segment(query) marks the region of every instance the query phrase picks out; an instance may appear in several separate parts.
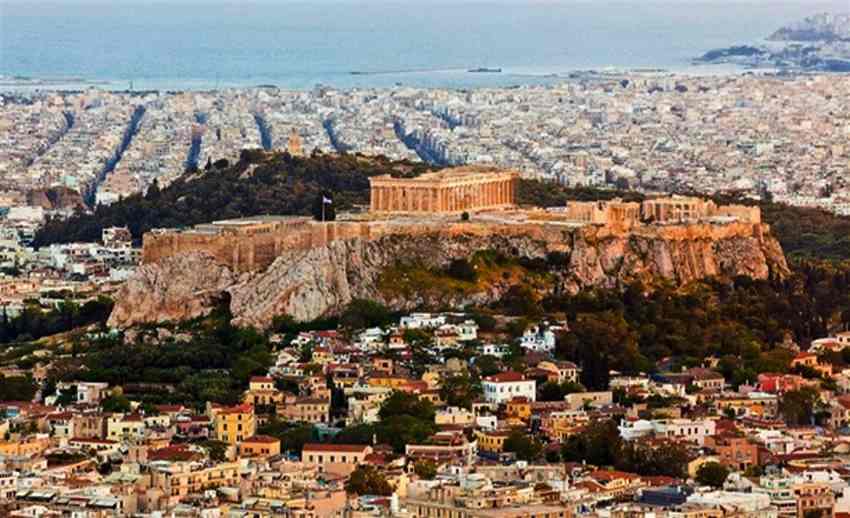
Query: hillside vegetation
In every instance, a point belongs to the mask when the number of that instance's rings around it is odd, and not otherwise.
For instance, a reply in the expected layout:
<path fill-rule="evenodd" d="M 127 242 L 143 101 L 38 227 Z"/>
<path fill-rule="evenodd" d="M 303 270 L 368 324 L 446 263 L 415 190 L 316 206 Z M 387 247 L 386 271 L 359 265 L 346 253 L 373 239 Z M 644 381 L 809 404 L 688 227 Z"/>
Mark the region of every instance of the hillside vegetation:
<path fill-rule="evenodd" d="M 418 175 L 432 168 L 425 163 L 393 162 L 385 158 L 345 154 L 317 154 L 303 158 L 293 157 L 286 153 L 268 153 L 260 151 L 244 151 L 236 164 L 216 163 L 220 166 L 182 177 L 162 190 L 155 185 L 144 195 L 134 195 L 109 206 L 98 207 L 92 214 L 78 213 L 69 218 L 49 221 L 36 235 L 35 246 L 78 241 L 97 241 L 103 228 L 113 226 L 128 226 L 136 240 L 152 228 L 183 227 L 216 220 L 266 214 L 309 215 L 323 193 L 332 197 L 335 210 L 347 210 L 357 205 L 367 205 L 369 200 L 369 177 L 384 174 L 409 177 Z M 789 259 L 818 259 L 836 261 L 850 258 L 850 218 L 837 216 L 821 210 L 795 207 L 772 203 L 762 203 L 764 221 L 771 225 Z M 628 201 L 640 201 L 645 197 L 640 193 L 587 188 L 569 189 L 553 183 L 521 179 L 518 191 L 518 202 L 523 205 L 558 206 L 569 200 L 593 200 L 620 197 Z M 744 199 L 725 197 L 717 201 L 753 203 Z"/>
<path fill-rule="evenodd" d="M 185 175 L 161 190 L 154 184 L 145 195 L 137 194 L 107 206 L 99 206 L 91 215 L 80 212 L 69 218 L 49 221 L 35 236 L 35 246 L 79 241 L 92 242 L 100 239 L 102 229 L 112 226 L 127 226 L 136 240 L 152 228 L 184 227 L 216 220 L 268 214 L 293 215 L 308 215 L 323 193 L 333 198 L 336 210 L 345 210 L 359 204 L 369 204 L 369 177 L 384 174 L 408 176 L 421 174 L 429 168 L 425 165 L 354 155 L 315 154 L 306 158 L 293 157 L 286 153 L 267 153 L 260 151 L 243 151 L 241 159 L 236 163 Z"/>

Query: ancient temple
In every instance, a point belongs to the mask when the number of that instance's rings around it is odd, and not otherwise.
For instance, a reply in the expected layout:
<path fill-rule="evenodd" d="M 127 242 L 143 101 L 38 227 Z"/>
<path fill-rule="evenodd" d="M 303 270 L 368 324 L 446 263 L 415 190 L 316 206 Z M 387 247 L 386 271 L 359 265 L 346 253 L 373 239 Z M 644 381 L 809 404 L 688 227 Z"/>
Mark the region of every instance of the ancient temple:
<path fill-rule="evenodd" d="M 465 166 L 424 174 L 415 178 L 396 178 L 389 175 L 378 176 L 370 178 L 371 194 L 371 202 L 370 211 L 378 213 L 457 213 L 510 208 L 515 204 L 516 188 L 519 177 L 519 173 L 483 166 Z"/>

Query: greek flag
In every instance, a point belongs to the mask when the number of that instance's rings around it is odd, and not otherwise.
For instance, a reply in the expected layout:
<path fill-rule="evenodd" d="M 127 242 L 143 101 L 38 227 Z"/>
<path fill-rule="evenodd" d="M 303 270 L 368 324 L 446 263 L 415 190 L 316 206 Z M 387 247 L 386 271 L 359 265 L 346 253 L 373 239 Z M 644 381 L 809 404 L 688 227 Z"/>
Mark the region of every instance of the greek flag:
<path fill-rule="evenodd" d="M 322 196 L 322 203 L 326 205 L 334 203 L 332 201 L 332 200 L 324 196 Z"/>

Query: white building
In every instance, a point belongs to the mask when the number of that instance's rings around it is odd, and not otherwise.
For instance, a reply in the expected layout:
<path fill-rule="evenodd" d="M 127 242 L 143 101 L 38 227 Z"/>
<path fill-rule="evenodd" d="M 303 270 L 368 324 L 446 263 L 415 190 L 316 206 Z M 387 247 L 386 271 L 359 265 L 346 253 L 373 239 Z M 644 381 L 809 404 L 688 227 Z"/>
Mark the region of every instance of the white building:
<path fill-rule="evenodd" d="M 403 329 L 434 329 L 446 324 L 446 317 L 442 315 L 434 315 L 430 313 L 411 313 L 411 314 L 400 319 L 399 327 Z"/>
<path fill-rule="evenodd" d="M 497 358 L 501 358 L 509 352 L 509 346 L 505 344 L 486 343 L 481 346 L 481 355 L 486 355 L 493 356 Z"/>
<path fill-rule="evenodd" d="M 715 434 L 715 421 L 710 419 L 695 420 L 687 419 L 668 419 L 658 420 L 624 419 L 619 426 L 620 435 L 626 440 L 631 440 L 647 436 L 652 436 L 658 438 L 674 439 L 694 442 L 702 446 L 706 437 Z"/>
<path fill-rule="evenodd" d="M 566 330 L 565 326 L 557 325 L 550 325 L 547 321 L 540 325 L 536 325 L 531 327 L 525 331 L 520 339 L 520 346 L 525 349 L 532 352 L 541 352 L 546 353 L 554 351 L 556 344 L 556 332 Z"/>
<path fill-rule="evenodd" d="M 485 401 L 498 404 L 505 403 L 517 397 L 524 397 L 531 401 L 536 401 L 536 382 L 525 378 L 523 374 L 516 372 L 508 371 L 483 378 L 482 383 L 482 387 Z"/>
<path fill-rule="evenodd" d="M 777 509 L 771 505 L 770 497 L 766 494 L 719 491 L 711 491 L 709 492 L 698 492 L 688 497 L 687 502 L 691 504 L 696 504 L 711 507 L 729 509 L 728 514 L 753 518 L 775 518 L 779 515 Z"/>

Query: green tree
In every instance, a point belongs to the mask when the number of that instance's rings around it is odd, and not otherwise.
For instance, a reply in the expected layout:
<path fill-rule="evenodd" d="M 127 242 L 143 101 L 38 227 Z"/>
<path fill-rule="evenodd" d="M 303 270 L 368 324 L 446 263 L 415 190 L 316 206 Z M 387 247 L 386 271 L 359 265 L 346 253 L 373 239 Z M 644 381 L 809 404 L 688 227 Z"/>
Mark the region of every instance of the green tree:
<path fill-rule="evenodd" d="M 354 299 L 348 305 L 341 315 L 339 320 L 340 326 L 353 330 L 385 325 L 389 324 L 392 320 L 390 311 L 383 305 L 374 301 L 362 299 Z"/>
<path fill-rule="evenodd" d="M 705 462 L 698 470 L 696 476 L 696 480 L 699 484 L 716 488 L 721 488 L 729 474 L 729 470 L 724 466 L 717 462 Z"/>
<path fill-rule="evenodd" d="M 314 426 L 306 424 L 298 425 L 292 425 L 277 419 L 273 419 L 261 426 L 257 430 L 257 434 L 262 435 L 266 435 L 274 437 L 281 441 L 281 451 L 300 455 L 303 449 L 304 445 L 315 440 L 316 436 Z"/>
<path fill-rule="evenodd" d="M 481 385 L 467 374 L 460 374 L 446 377 L 443 381 L 440 388 L 440 396 L 447 405 L 471 409 L 472 403 L 481 393 Z"/>
<path fill-rule="evenodd" d="M 433 422 L 435 414 L 435 410 L 433 406 L 429 401 L 422 399 L 415 395 L 399 391 L 394 391 L 383 403 L 379 411 L 379 417 L 383 420 L 399 416 L 410 416 L 421 420 Z"/>
<path fill-rule="evenodd" d="M 226 453 L 229 446 L 226 442 L 215 440 L 207 440 L 200 443 L 200 446 L 206 449 L 210 459 L 216 462 L 222 462 L 226 461 Z"/>
<path fill-rule="evenodd" d="M 622 447 L 622 440 L 615 420 L 607 420 L 593 423 L 582 431 L 567 438 L 562 448 L 562 456 L 565 461 L 576 462 L 586 462 L 598 466 L 613 466 L 619 457 Z"/>
<path fill-rule="evenodd" d="M 637 441 L 627 441 L 622 443 L 619 453 L 615 461 L 615 467 L 621 470 L 635 473 L 645 476 L 666 476 L 684 479 L 687 475 L 687 466 L 689 459 L 689 454 L 687 448 L 678 442 L 648 443 Z"/>
<path fill-rule="evenodd" d="M 378 436 L 379 442 L 391 444 L 396 454 L 403 454 L 407 444 L 423 444 L 438 430 L 433 421 L 425 420 L 408 415 L 396 415 L 381 421 L 377 427 Z"/>
<path fill-rule="evenodd" d="M 122 395 L 115 395 L 105 398 L 101 403 L 101 408 L 104 412 L 117 413 L 128 413 L 131 409 L 131 405 L 129 399 L 128 399 Z"/>
<path fill-rule="evenodd" d="M 816 405 L 819 400 L 819 393 L 815 388 L 805 387 L 795 391 L 789 391 L 782 395 L 779 402 L 779 411 L 786 423 L 790 426 L 810 425 L 813 421 Z"/>
<path fill-rule="evenodd" d="M 351 494 L 362 495 L 388 496 L 392 494 L 392 488 L 384 476 L 374 466 L 368 465 L 360 465 L 350 475 L 345 485 L 345 491 Z"/>
<path fill-rule="evenodd" d="M 530 461 L 535 460 L 540 456 L 543 448 L 542 444 L 521 430 L 513 430 L 506 439 L 504 445 L 504 451 L 515 453 L 518 460 Z"/>
<path fill-rule="evenodd" d="M 344 428 L 334 436 L 333 441 L 339 444 L 365 444 L 363 445 L 373 444 L 374 439 L 376 439 L 377 429 L 378 425 L 368 424 L 360 424 Z"/>
<path fill-rule="evenodd" d="M 481 377 L 491 376 L 492 375 L 502 371 L 499 360 L 495 356 L 489 355 L 483 355 L 475 358 L 475 365 L 478 370 Z"/>
<path fill-rule="evenodd" d="M 560 383 L 550 382 L 542 383 L 538 388 L 538 394 L 537 399 L 541 401 L 558 401 L 563 400 L 566 395 L 585 391 L 583 387 L 577 383 L 569 382 Z"/>
<path fill-rule="evenodd" d="M 427 460 L 421 460 L 414 463 L 414 471 L 417 476 L 422 479 L 427 480 L 432 480 L 436 477 L 437 471 L 437 466 L 434 462 Z"/>
<path fill-rule="evenodd" d="M 31 401 L 35 395 L 37 388 L 32 379 L 28 377 L 5 377 L 0 374 L 0 401 Z"/>

